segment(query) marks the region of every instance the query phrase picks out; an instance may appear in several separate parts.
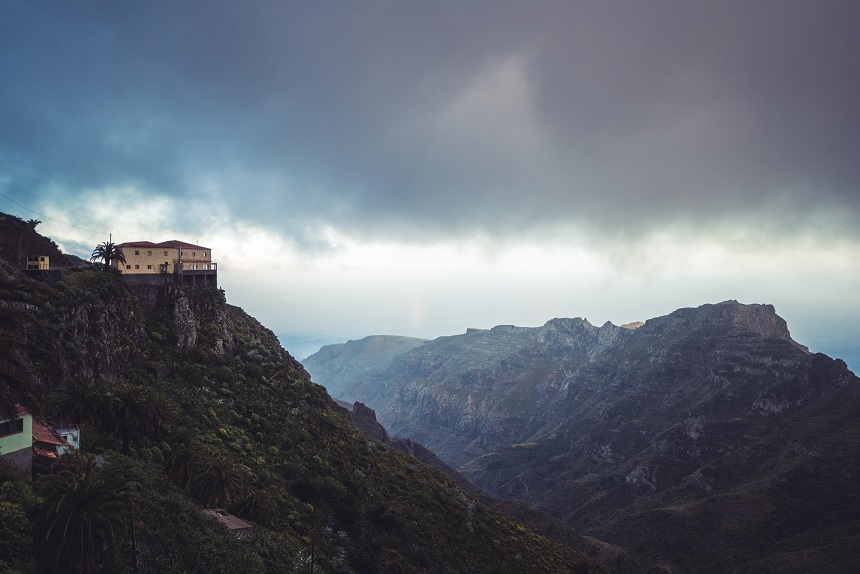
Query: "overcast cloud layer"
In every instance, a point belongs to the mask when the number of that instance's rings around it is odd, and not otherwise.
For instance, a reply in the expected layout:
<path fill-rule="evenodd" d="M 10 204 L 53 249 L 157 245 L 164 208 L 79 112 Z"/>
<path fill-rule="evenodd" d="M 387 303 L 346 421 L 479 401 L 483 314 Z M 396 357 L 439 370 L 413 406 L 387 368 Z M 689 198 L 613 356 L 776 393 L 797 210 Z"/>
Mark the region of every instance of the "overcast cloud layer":
<path fill-rule="evenodd" d="M 235 2 L 203 0 L 196 2 L 5 2 L 0 5 L 0 193 L 55 219 L 88 229 L 113 232 L 116 240 L 162 239 L 168 231 L 220 247 L 219 238 L 234 237 L 234 254 L 254 239 L 279 245 L 298 258 L 337 253 L 353 243 L 386 245 L 479 242 L 487 253 L 524 242 L 589 245 L 617 261 L 621 274 L 640 243 L 671 231 L 686 242 L 701 238 L 739 251 L 800 241 L 808 253 L 838 253 L 847 268 L 834 295 L 856 304 L 860 205 L 860 2 L 802 0 L 478 2 Z M 46 222 L 55 240 L 83 250 L 104 238 Z M 0 198 L 0 209 L 28 218 L 30 214 Z"/>

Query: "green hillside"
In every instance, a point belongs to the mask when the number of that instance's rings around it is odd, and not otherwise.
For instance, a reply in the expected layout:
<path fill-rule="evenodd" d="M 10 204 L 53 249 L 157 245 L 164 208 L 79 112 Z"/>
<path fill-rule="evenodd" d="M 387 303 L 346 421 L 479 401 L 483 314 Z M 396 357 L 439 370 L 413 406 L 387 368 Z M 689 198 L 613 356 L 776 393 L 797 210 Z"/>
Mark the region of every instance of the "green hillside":
<path fill-rule="evenodd" d="M 5 345 L 14 343 L 23 376 L 0 379 L 7 407 L 13 399 L 52 422 L 82 423 L 82 456 L 66 456 L 50 470 L 54 475 L 29 484 L 4 467 L 0 476 L 0 572 L 133 572 L 135 545 L 139 572 L 602 572 L 581 554 L 536 535 L 467 496 L 446 476 L 409 456 L 364 437 L 331 398 L 279 344 L 274 334 L 239 308 L 227 304 L 222 290 L 159 287 L 155 309 L 146 312 L 118 274 L 93 269 L 65 270 L 55 286 L 38 285 L 23 277 L 6 261 L 0 272 L 17 289 L 35 291 L 42 303 L 23 307 L 26 319 L 3 312 Z M 239 540 L 202 510 L 222 506 L 254 526 L 254 536 Z M 97 514 L 71 505 L 91 495 Z"/>

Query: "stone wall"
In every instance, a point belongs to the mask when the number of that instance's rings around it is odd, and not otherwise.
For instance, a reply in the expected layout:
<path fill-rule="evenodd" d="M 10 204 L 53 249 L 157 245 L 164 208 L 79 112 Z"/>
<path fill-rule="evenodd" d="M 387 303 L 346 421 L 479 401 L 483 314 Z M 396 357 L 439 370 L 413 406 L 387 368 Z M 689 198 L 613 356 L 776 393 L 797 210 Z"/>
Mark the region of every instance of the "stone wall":
<path fill-rule="evenodd" d="M 127 283 L 130 291 L 136 296 L 145 312 L 150 312 L 154 310 L 157 304 L 160 290 L 164 287 L 165 283 L 164 276 L 160 275 L 137 275 L 135 276 L 125 276 L 124 279 Z M 146 281 L 150 278 L 155 279 L 152 281 Z"/>

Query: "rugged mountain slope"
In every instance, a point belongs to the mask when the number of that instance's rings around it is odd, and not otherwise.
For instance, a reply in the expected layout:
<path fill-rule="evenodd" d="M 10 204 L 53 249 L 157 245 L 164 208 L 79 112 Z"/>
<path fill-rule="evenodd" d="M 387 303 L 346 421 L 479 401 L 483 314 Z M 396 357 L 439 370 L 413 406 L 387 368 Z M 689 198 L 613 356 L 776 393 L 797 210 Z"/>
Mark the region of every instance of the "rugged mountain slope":
<path fill-rule="evenodd" d="M 372 381 L 388 367 L 393 358 L 424 343 L 425 339 L 395 336 L 369 336 L 359 340 L 337 345 L 326 345 L 311 357 L 302 362 L 309 369 L 313 369 L 318 379 L 326 381 L 325 385 L 330 394 L 348 402 L 351 400 L 351 393 L 363 391 L 354 388 L 356 381 Z"/>
<path fill-rule="evenodd" d="M 431 451 L 422 445 L 408 438 L 390 437 L 384 428 L 376 419 L 375 412 L 362 403 L 357 402 L 352 405 L 337 401 L 350 412 L 350 417 L 363 434 L 392 448 L 409 454 L 424 463 L 443 472 L 464 492 L 482 503 L 506 516 L 513 518 L 532 530 L 547 538 L 584 552 L 596 562 L 616 569 L 623 563 L 625 573 L 645 572 L 649 566 L 622 548 L 591 537 L 583 536 L 547 513 L 536 511 L 520 501 L 496 499 L 491 497 L 441 460 Z"/>
<path fill-rule="evenodd" d="M 14 267 L 19 268 L 26 267 L 27 256 L 48 256 L 50 265 L 61 266 L 66 264 L 67 260 L 53 241 L 37 233 L 35 229 L 40 222 L 36 220 L 26 221 L 11 215 L 0 213 L 0 258 L 10 263 Z"/>
<path fill-rule="evenodd" d="M 857 546 L 860 523 L 860 382 L 841 361 L 811 353 L 791 339 L 785 322 L 768 305 L 743 305 L 733 301 L 673 312 L 634 329 L 592 325 L 581 319 L 556 319 L 537 329 L 505 326 L 434 340 L 394 358 L 388 369 L 374 381 L 357 381 L 358 399 L 376 409 L 381 421 L 394 435 L 411 437 L 426 445 L 492 495 L 520 499 L 592 535 L 680 569 L 700 571 L 750 570 L 803 571 L 814 560 L 835 568 L 858 564 L 850 549 Z"/>
<path fill-rule="evenodd" d="M 604 571 L 577 552 L 538 536 L 475 500 L 441 473 L 398 451 L 367 440 L 328 395 L 280 345 L 274 334 L 240 309 L 226 304 L 224 292 L 206 288 L 187 290 L 166 286 L 157 288 L 154 310 L 145 312 L 117 273 L 87 269 L 63 271 L 61 280 L 47 288 L 50 305 L 34 311 L 37 321 L 19 334 L 26 344 L 26 356 L 45 402 L 37 409 L 50 416 L 49 397 L 71 381 L 83 379 L 111 397 L 126 389 L 143 387 L 153 413 L 170 413 L 159 426 L 138 420 L 127 457 L 118 453 L 123 444 L 111 423 L 109 400 L 86 403 L 96 422 L 83 426 L 82 447 L 105 456 L 108 464 L 128 465 L 139 483 L 139 506 L 134 518 L 140 572 L 431 572 L 535 572 Z M 49 571 L 52 564 L 41 564 L 42 555 L 27 545 L 28 524 L 20 518 L 39 505 L 25 483 L 16 482 L 0 467 L 0 523 L 15 529 L 15 544 L 0 544 L 0 571 Z M 255 536 L 239 542 L 202 513 L 203 497 L 212 495 L 254 525 Z M 131 547 L 128 531 L 113 539 L 112 562 L 105 571 L 129 572 Z M 14 275 L 15 270 L 3 263 L 0 272 Z M 206 491 L 206 485 L 216 485 L 220 490 Z"/>

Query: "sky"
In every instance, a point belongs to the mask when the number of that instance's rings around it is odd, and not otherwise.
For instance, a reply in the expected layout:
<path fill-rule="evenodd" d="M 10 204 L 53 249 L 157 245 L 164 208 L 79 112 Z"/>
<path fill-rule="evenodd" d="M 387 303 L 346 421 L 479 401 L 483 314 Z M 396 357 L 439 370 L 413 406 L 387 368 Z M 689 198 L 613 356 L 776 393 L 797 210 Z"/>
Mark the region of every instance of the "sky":
<path fill-rule="evenodd" d="M 287 350 L 300 360 L 325 344 L 381 333 L 432 338 L 502 324 L 537 326 L 555 317 L 584 317 L 596 325 L 644 320 L 686 307 L 728 300 L 774 304 L 797 341 L 860 368 L 860 3 L 850 0 L 596 1 L 226 1 L 68 2 L 0 2 L 0 211 L 43 221 L 37 228 L 68 252 L 86 257 L 100 241 L 183 240 L 211 247 L 229 303 L 241 306 L 278 334 Z"/>

